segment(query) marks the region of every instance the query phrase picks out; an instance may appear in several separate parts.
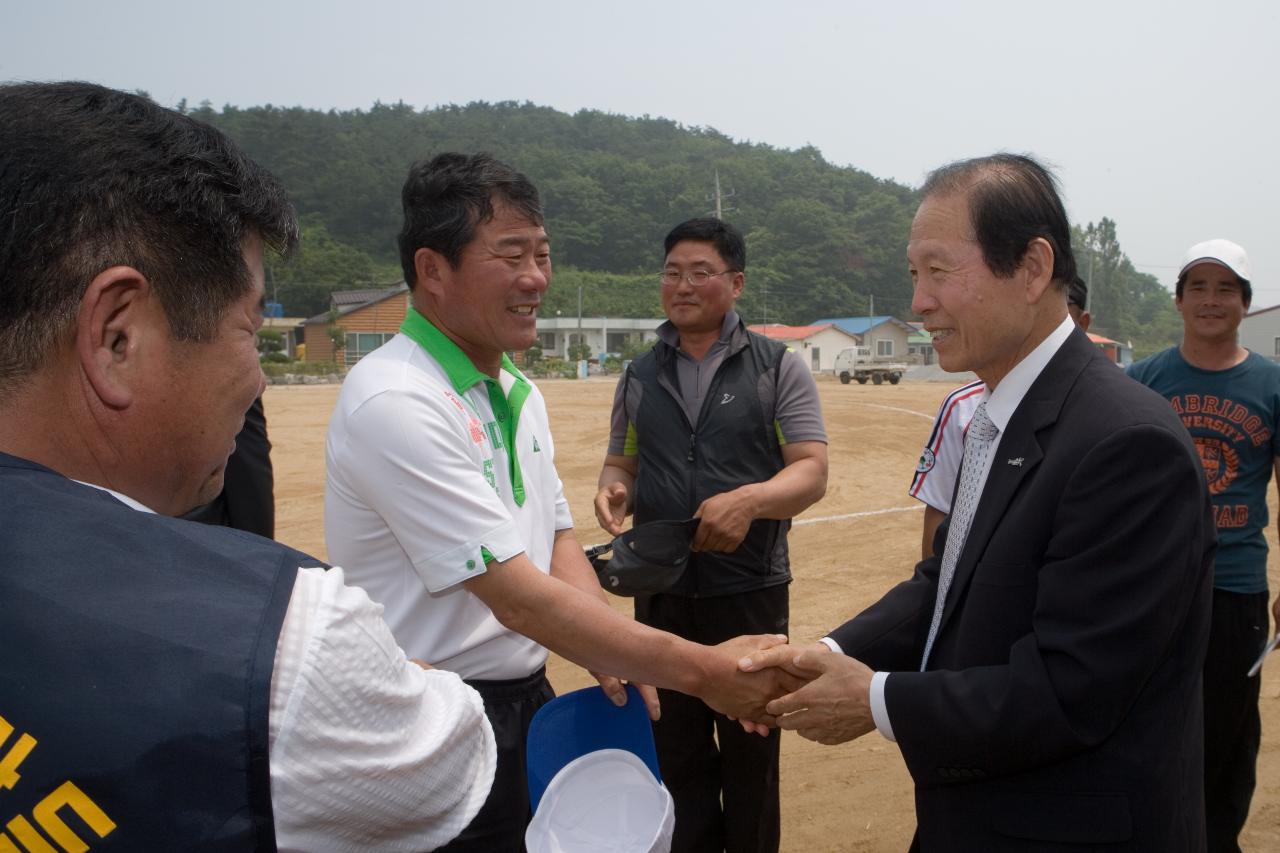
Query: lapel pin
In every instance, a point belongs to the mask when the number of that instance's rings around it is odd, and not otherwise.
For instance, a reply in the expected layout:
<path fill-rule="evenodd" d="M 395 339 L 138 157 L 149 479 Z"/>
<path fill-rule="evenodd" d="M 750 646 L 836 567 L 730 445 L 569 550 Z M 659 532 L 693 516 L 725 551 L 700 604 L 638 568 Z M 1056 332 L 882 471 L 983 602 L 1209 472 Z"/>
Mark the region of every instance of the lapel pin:
<path fill-rule="evenodd" d="M 1007 464 L 1011 466 L 1017 467 L 1021 467 L 1024 461 L 1024 457 L 1017 457 L 1015 458 L 1011 458 L 1007 460 Z"/>

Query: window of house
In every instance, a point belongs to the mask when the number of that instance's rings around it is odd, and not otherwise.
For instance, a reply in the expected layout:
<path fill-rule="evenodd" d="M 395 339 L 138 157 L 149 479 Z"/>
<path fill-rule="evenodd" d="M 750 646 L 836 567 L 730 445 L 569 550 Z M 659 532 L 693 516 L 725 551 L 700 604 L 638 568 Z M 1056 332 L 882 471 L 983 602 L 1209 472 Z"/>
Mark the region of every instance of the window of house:
<path fill-rule="evenodd" d="M 346 365 L 350 367 L 357 363 L 362 358 L 392 338 L 395 333 L 386 333 L 348 332 L 346 339 Z"/>
<path fill-rule="evenodd" d="M 894 356 L 893 339 L 887 340 L 877 340 L 876 344 L 877 348 L 877 356 Z"/>
<path fill-rule="evenodd" d="M 820 353 L 820 347 L 815 346 L 811 348 L 811 371 L 819 371 L 821 368 Z"/>
<path fill-rule="evenodd" d="M 1280 356 L 1280 337 L 1275 337 L 1274 341 L 1275 353 L 1276 356 Z"/>

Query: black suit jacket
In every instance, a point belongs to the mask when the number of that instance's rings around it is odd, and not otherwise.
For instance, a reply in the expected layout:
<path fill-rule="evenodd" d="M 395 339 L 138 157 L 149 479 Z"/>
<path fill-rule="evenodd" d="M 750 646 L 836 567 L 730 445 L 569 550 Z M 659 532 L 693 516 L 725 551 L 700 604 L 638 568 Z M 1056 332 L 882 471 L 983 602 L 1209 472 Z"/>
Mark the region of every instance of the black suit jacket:
<path fill-rule="evenodd" d="M 927 672 L 917 672 L 936 597 L 940 558 L 930 558 L 874 606 L 830 634 L 846 653 L 889 675 L 885 695 L 890 722 L 916 786 L 917 846 L 925 851 L 1057 850 L 1059 844 L 1096 845 L 1105 850 L 1203 851 L 1201 670 L 1208 636 L 1212 554 L 1216 540 L 1204 479 L 1192 441 L 1164 399 L 1123 375 L 1077 329 L 1054 355 L 1014 413 L 1001 439 L 953 580 Z"/>

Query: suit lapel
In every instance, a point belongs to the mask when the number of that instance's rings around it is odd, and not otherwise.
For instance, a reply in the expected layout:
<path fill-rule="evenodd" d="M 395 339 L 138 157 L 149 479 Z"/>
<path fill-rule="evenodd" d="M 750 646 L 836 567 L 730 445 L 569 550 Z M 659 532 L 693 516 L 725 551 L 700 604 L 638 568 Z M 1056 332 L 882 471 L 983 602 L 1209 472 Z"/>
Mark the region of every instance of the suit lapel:
<path fill-rule="evenodd" d="M 1037 434 L 1056 422 L 1066 397 L 1087 362 L 1096 355 L 1096 350 L 1085 334 L 1077 329 L 1066 340 L 1033 383 L 1012 416 L 1002 437 L 992 464 L 948 593 L 939 630 L 939 636 L 964 595 L 975 568 L 1020 486 L 1038 465 L 1045 454 Z"/>

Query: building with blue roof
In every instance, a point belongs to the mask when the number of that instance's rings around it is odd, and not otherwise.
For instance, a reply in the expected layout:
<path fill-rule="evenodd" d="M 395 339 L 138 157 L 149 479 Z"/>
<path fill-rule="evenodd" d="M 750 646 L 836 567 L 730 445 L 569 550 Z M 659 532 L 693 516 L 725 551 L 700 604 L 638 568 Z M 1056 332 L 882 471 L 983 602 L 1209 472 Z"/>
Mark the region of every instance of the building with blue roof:
<path fill-rule="evenodd" d="M 868 347 L 873 357 L 885 359 L 892 358 L 906 360 L 909 352 L 908 339 L 918 331 L 908 323 L 892 316 L 883 315 L 820 319 L 813 321 L 810 325 L 822 325 L 831 324 L 845 332 L 858 338 L 860 346 Z"/>

